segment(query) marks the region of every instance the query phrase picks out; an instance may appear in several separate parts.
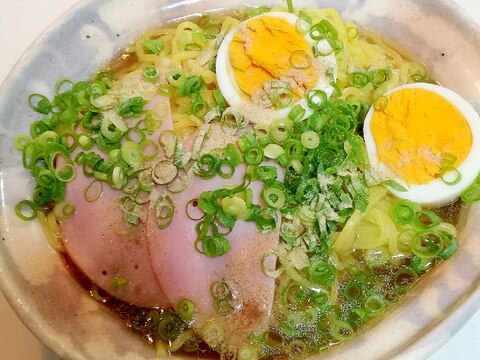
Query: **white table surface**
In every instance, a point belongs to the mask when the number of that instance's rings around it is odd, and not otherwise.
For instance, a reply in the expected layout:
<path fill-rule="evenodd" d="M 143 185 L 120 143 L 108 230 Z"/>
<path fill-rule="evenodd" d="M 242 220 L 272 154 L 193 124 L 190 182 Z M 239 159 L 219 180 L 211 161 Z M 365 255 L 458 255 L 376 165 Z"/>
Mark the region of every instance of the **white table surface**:
<path fill-rule="evenodd" d="M 20 57 L 33 41 L 59 16 L 79 0 L 0 0 L 0 35 L 1 53 L 0 60 L 0 83 L 2 82 Z M 39 342 L 24 326 L 10 308 L 4 297 L 0 293 L 0 360 L 60 360 Z M 428 360 L 469 360 L 480 359 L 480 312 L 476 313 L 466 325 Z M 480 0 L 455 0 L 470 16 L 480 23 Z"/>

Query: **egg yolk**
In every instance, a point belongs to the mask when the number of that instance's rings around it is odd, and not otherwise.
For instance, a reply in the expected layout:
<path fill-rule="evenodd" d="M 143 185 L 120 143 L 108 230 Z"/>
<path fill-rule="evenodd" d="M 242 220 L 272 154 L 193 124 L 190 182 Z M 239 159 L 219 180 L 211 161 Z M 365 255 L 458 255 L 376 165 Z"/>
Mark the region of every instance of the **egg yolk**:
<path fill-rule="evenodd" d="M 316 84 L 319 72 L 313 61 L 314 58 L 312 48 L 308 43 L 303 35 L 285 19 L 271 16 L 263 16 L 249 21 L 235 33 L 233 40 L 229 48 L 230 61 L 234 70 L 235 78 L 240 89 L 251 97 L 258 91 L 263 91 L 266 81 L 279 80 L 288 82 L 294 95 L 300 97 L 304 95 L 305 91 L 311 88 Z"/>
<path fill-rule="evenodd" d="M 461 164 L 467 156 L 472 146 L 472 133 L 467 121 L 460 111 L 456 107 L 443 97 L 429 90 L 418 88 L 406 88 L 390 94 L 386 105 L 383 110 L 375 110 L 371 122 L 371 130 L 377 149 L 379 161 L 389 166 L 398 177 L 406 181 L 407 185 L 416 184 L 424 184 L 438 177 L 443 165 L 442 161 L 445 156 L 453 154 L 456 158 L 455 166 Z"/>

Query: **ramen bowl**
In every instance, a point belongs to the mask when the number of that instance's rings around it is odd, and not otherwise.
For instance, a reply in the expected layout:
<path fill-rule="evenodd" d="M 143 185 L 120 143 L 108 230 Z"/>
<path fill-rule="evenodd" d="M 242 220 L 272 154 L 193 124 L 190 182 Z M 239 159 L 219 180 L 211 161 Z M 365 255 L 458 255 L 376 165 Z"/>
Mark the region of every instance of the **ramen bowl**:
<path fill-rule="evenodd" d="M 14 135 L 28 132 L 29 123 L 36 118 L 25 102 L 29 94 L 37 92 L 50 94 L 57 79 L 67 76 L 74 80 L 86 79 L 107 62 L 130 41 L 149 28 L 170 20 L 214 10 L 222 10 L 246 4 L 236 0 L 214 1 L 105 0 L 80 2 L 34 44 L 3 85 L 0 96 L 0 199 L 0 228 L 2 239 L 0 243 L 0 266 L 2 291 L 23 322 L 47 346 L 64 359 L 152 359 L 156 357 L 153 347 L 129 331 L 123 322 L 91 297 L 68 272 L 60 256 L 49 247 L 40 226 L 34 222 L 24 222 L 15 216 L 14 205 L 30 193 L 34 183 L 21 165 L 21 155 L 11 146 Z M 480 279 L 480 252 L 477 248 L 480 237 L 480 206 L 473 204 L 463 216 L 460 234 L 460 249 L 453 259 L 443 263 L 425 277 L 403 302 L 379 322 L 343 345 L 318 355 L 318 359 L 424 359 L 449 339 L 480 306 L 480 293 L 477 289 Z M 381 34 L 428 66 L 439 83 L 459 93 L 478 110 L 480 105 L 480 30 L 452 2 L 432 0 L 421 1 L 407 0 L 401 3 L 391 0 L 295 1 L 296 8 L 306 5 L 336 8 L 342 17 Z M 280 1 L 250 1 L 247 5 L 281 5 Z"/>

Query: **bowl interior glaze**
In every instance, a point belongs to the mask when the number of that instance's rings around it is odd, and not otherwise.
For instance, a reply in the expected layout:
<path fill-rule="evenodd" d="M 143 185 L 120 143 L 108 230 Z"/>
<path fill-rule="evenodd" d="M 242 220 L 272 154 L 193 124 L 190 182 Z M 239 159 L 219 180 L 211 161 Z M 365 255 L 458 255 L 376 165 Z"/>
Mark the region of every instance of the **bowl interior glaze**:
<path fill-rule="evenodd" d="M 4 83 L 0 92 L 0 224 L 2 240 L 0 244 L 0 280 L 2 289 L 9 302 L 30 330 L 63 359 L 98 359 L 99 354 L 105 359 L 155 359 L 154 350 L 138 337 L 131 334 L 121 321 L 89 297 L 66 270 L 61 258 L 48 247 L 40 227 L 35 223 L 24 223 L 15 216 L 13 206 L 27 195 L 34 184 L 21 166 L 21 156 L 11 145 L 15 134 L 28 132 L 29 123 L 36 117 L 27 106 L 26 99 L 33 92 L 50 94 L 57 79 L 66 75 L 74 80 L 86 79 L 129 42 L 150 27 L 173 19 L 216 9 L 224 9 L 242 5 L 282 5 L 281 1 L 247 1 L 225 0 L 221 2 L 210 0 L 167 1 L 163 0 L 92 0 L 81 2 L 46 32 L 31 48 Z M 322 359 L 424 359 L 450 337 L 480 305 L 480 293 L 477 289 L 480 279 L 480 252 L 478 248 L 480 239 L 480 206 L 474 206 L 469 209 L 460 237 L 461 246 L 458 254 L 426 277 L 402 305 L 362 335 L 330 352 L 318 355 Z M 447 1 L 346 0 L 296 1 L 295 6 L 335 7 L 344 18 L 383 35 L 426 64 L 440 83 L 458 92 L 473 104 L 476 109 L 480 109 L 480 31 L 459 8 Z"/>

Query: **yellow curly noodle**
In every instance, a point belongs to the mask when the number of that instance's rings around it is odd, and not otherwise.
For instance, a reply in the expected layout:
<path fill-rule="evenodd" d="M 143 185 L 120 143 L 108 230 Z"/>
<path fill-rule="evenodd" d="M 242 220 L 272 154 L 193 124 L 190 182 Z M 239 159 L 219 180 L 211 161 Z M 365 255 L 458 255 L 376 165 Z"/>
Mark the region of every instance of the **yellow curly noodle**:
<path fill-rule="evenodd" d="M 342 49 L 336 53 L 338 71 L 337 84 L 342 91 L 341 99 L 365 102 L 371 104 L 386 92 L 395 87 L 412 82 L 411 76 L 415 74 L 425 74 L 425 67 L 420 64 L 408 59 L 386 44 L 384 40 L 376 34 L 371 33 L 361 34 L 357 26 L 349 21 L 343 21 L 335 9 L 322 9 L 306 8 L 302 10 L 311 17 L 314 24 L 324 19 L 329 21 L 337 30 L 339 39 L 343 45 Z M 365 70 L 384 69 L 391 69 L 391 76 L 376 88 L 371 82 L 363 88 L 352 87 L 349 80 L 349 75 L 352 71 L 361 69 Z"/>
<path fill-rule="evenodd" d="M 160 73 L 160 77 L 166 81 L 171 74 L 175 73 L 201 76 L 206 84 L 200 92 L 201 98 L 205 101 L 209 108 L 215 106 L 213 91 L 218 88 L 216 74 L 211 70 L 220 41 L 232 27 L 240 21 L 229 16 L 221 16 L 213 20 L 208 21 L 203 27 L 191 21 L 180 22 L 177 26 L 150 30 L 134 43 L 134 50 L 138 59 L 137 65 L 140 69 L 149 64 L 154 65 Z M 205 110 L 195 114 L 191 114 L 191 99 L 187 97 L 172 96 L 170 103 L 173 123 L 175 132 L 181 136 L 193 132 L 204 123 Z M 161 40 L 165 48 L 157 55 L 148 53 L 142 43 L 144 39 Z"/>
<path fill-rule="evenodd" d="M 414 236 L 420 231 L 413 224 L 400 225 L 395 223 L 391 218 L 392 207 L 400 201 L 389 194 L 384 187 L 376 186 L 370 188 L 370 197 L 369 204 L 365 212 L 355 211 L 342 230 L 332 235 L 333 249 L 330 260 L 338 270 L 342 270 L 348 265 L 356 261 L 353 256 L 353 250 L 364 250 L 367 259 L 375 257 L 378 265 L 386 264 L 399 265 L 406 256 L 412 255 L 410 244 Z M 455 236 L 457 232 L 456 227 L 450 223 L 442 222 L 430 230 L 435 230 Z"/>

